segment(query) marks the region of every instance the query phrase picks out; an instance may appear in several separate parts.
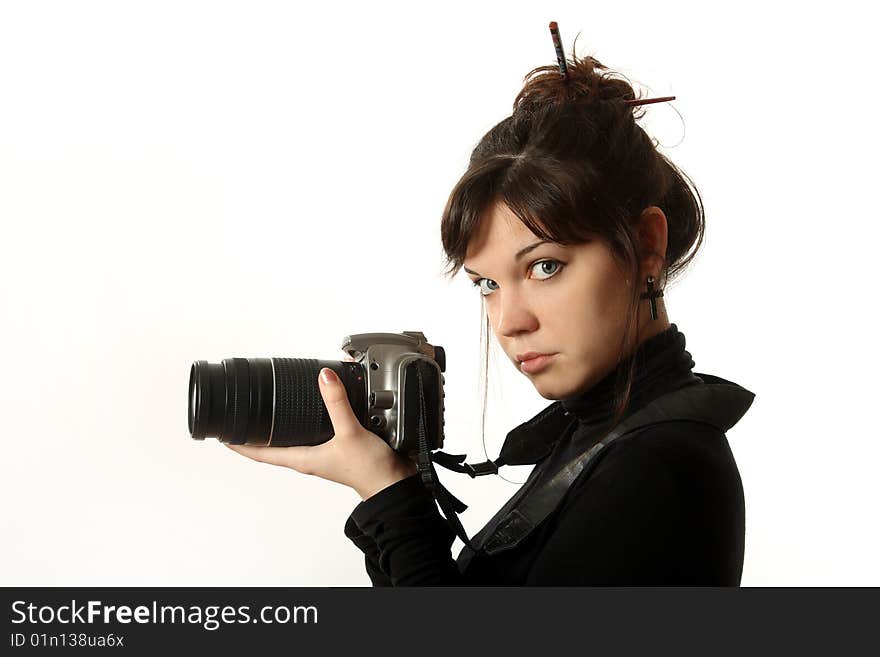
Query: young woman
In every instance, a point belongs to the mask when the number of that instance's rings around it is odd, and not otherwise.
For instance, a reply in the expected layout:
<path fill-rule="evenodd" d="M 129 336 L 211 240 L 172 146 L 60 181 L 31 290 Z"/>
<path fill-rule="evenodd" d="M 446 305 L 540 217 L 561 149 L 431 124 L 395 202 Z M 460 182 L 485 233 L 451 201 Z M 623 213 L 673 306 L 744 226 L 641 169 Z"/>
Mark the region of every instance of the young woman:
<path fill-rule="evenodd" d="M 454 561 L 450 551 L 455 535 L 423 483 L 414 463 L 358 423 L 339 380 L 321 378 L 319 385 L 336 433 L 332 441 L 313 447 L 280 448 L 226 445 L 247 456 L 352 486 L 363 498 L 346 522 L 345 534 L 363 551 L 368 574 L 375 585 L 739 585 L 744 553 L 744 498 L 740 476 L 724 432 L 746 412 L 754 395 L 738 385 L 707 374 L 696 374 L 682 334 L 668 319 L 660 291 L 692 258 L 702 239 L 704 224 L 699 196 L 635 121 L 633 88 L 593 58 L 574 57 L 563 77 L 555 65 L 533 69 L 515 102 L 513 112 L 485 135 L 473 151 L 469 167 L 451 193 L 440 226 L 451 274 L 463 267 L 483 298 L 487 323 L 511 363 L 553 404 L 509 433 L 501 454 L 504 464 L 538 463 L 524 485 Z"/>

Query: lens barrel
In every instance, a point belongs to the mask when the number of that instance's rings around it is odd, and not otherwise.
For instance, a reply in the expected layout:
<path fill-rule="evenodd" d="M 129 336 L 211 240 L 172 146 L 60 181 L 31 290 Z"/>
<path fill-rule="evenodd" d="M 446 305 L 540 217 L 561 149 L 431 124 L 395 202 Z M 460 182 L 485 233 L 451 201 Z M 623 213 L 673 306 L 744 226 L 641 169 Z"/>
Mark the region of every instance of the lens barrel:
<path fill-rule="evenodd" d="M 229 358 L 217 364 L 197 360 L 192 364 L 189 383 L 188 426 L 193 439 L 216 438 L 223 443 L 283 446 L 314 445 L 325 442 L 333 437 L 333 428 L 318 387 L 318 372 L 325 367 L 332 369 L 344 384 L 352 409 L 363 426 L 366 419 L 366 379 L 362 364 L 353 362 L 297 358 Z"/>

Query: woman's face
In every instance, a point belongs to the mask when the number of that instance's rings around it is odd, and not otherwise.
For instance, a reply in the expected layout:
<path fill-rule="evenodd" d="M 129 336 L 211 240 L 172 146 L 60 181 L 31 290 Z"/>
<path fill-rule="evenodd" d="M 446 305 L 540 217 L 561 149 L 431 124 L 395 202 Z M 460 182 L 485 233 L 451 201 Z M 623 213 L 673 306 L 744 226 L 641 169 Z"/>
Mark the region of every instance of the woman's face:
<path fill-rule="evenodd" d="M 528 377 L 544 399 L 567 399 L 591 388 L 615 368 L 625 325 L 628 301 L 633 291 L 623 272 L 607 246 L 597 239 L 572 247 L 539 240 L 503 203 L 496 203 L 488 212 L 468 246 L 464 267 L 472 281 L 477 281 L 486 306 L 487 315 L 497 340 L 515 367 Z M 652 329 L 643 328 L 642 340 L 668 327 L 661 299 L 657 299 L 658 319 L 652 322 L 640 304 L 637 322 L 652 324 Z M 517 356 L 529 352 L 551 355 L 532 363 L 520 363 Z M 662 253 L 665 253 L 665 219 L 664 215 Z"/>

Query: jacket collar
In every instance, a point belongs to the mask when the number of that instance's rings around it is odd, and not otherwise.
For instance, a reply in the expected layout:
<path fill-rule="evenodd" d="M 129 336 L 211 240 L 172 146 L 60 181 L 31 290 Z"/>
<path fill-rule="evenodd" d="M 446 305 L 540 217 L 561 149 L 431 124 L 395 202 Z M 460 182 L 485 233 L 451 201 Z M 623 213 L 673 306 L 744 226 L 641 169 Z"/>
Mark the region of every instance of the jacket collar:
<path fill-rule="evenodd" d="M 723 433 L 734 427 L 751 407 L 755 394 L 738 384 L 714 375 L 694 372 L 695 382 L 687 386 L 688 394 L 682 397 L 682 403 L 694 418 L 711 424 Z M 551 452 L 554 444 L 565 434 L 583 423 L 566 411 L 562 402 L 556 401 L 529 420 L 519 425 L 508 433 L 499 456 L 505 465 L 521 465 L 537 463 Z M 632 414 L 636 407 L 628 408 L 624 418 Z"/>

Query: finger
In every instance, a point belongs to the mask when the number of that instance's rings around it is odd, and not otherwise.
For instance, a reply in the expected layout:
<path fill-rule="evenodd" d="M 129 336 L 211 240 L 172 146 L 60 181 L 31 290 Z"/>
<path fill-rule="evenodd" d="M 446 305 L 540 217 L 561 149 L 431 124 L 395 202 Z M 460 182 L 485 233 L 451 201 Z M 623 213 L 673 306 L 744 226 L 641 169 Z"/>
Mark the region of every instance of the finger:
<path fill-rule="evenodd" d="M 319 388 L 332 423 L 336 435 L 353 433 L 362 428 L 351 408 L 344 385 L 332 369 L 323 367 L 319 375 Z"/>
<path fill-rule="evenodd" d="M 226 447 L 256 461 L 291 468 L 305 474 L 312 474 L 312 446 L 277 447 L 246 445 L 235 445 L 224 443 Z"/>

